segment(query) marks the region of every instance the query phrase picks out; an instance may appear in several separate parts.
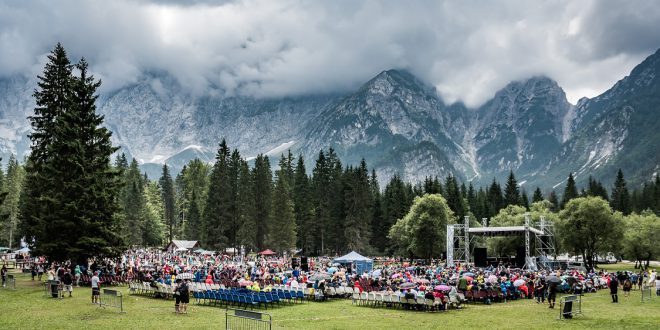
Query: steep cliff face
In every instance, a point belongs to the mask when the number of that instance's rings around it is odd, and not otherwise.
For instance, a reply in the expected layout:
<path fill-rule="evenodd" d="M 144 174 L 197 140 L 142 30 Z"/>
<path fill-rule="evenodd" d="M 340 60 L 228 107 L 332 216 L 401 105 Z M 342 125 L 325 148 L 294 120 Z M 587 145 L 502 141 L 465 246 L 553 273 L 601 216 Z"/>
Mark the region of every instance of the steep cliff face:
<path fill-rule="evenodd" d="M 543 76 L 510 83 L 478 109 L 469 109 L 460 103 L 446 105 L 433 88 L 406 71 L 390 70 L 382 72 L 353 92 L 340 95 L 313 95 L 271 99 L 262 99 L 240 96 L 225 97 L 220 90 L 202 95 L 191 95 L 167 74 L 146 74 L 139 82 L 100 96 L 98 109 L 105 117 L 105 123 L 113 132 L 113 142 L 129 155 L 141 161 L 151 177 L 159 176 L 158 165 L 167 162 L 176 171 L 194 157 L 212 163 L 219 141 L 224 138 L 245 157 L 250 158 L 262 153 L 275 157 L 288 149 L 304 155 L 308 163 L 313 162 L 320 149 L 334 148 L 344 164 L 356 164 L 363 158 L 376 169 L 382 182 L 399 172 L 408 181 L 421 181 L 426 175 L 443 176 L 450 174 L 483 185 L 495 177 L 502 181 L 511 169 L 521 182 L 529 186 L 560 187 L 570 171 L 576 174 L 578 184 L 591 175 L 609 185 L 619 167 L 623 169 L 630 184 L 634 185 L 650 179 L 660 170 L 660 53 L 655 52 L 606 92 L 592 99 L 583 98 L 574 106 L 568 103 L 563 90 L 552 80 Z M 15 76 L 0 79 L 0 154 L 6 161 L 12 152 L 22 159 L 29 151 L 29 117 L 34 107 L 33 92 L 36 86 L 34 79 Z"/>
<path fill-rule="evenodd" d="M 476 133 L 474 137 L 474 145 L 477 151 L 477 162 L 483 172 L 499 177 L 505 175 L 511 170 L 521 174 L 534 173 L 544 166 L 551 155 L 559 149 L 563 141 L 563 119 L 572 107 L 567 101 L 564 91 L 558 86 L 556 82 L 546 77 L 535 77 L 524 81 L 511 83 L 497 93 L 494 98 L 478 109 L 474 123 L 476 127 Z"/>

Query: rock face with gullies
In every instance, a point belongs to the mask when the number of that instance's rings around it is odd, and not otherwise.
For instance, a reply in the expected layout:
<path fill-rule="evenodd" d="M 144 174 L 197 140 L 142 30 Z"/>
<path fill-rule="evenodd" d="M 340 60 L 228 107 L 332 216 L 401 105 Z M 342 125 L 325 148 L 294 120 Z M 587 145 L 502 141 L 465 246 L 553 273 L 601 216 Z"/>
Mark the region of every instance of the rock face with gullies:
<path fill-rule="evenodd" d="M 623 170 L 629 183 L 634 187 L 653 179 L 659 173 L 660 161 L 660 49 L 633 69 L 630 75 L 617 82 L 614 86 L 602 94 L 592 99 L 583 99 L 576 105 L 574 120 L 570 123 L 571 136 L 549 162 L 542 173 L 551 182 L 561 183 L 568 171 L 577 172 L 576 180 L 578 184 L 586 181 L 589 175 L 602 179 L 606 185 L 611 186 L 619 168 Z"/>
<path fill-rule="evenodd" d="M 441 176 L 449 174 L 465 177 L 465 169 L 469 169 L 469 165 L 462 160 L 463 152 L 460 142 L 451 137 L 456 128 L 452 125 L 459 117 L 468 115 L 467 111 L 454 108 L 448 108 L 438 96 L 436 91 L 406 71 L 390 70 L 381 73 L 362 86 L 356 92 L 346 96 L 335 106 L 324 111 L 306 136 L 302 149 L 307 154 L 312 154 L 322 148 L 332 147 L 344 162 L 356 163 L 365 157 L 369 163 L 376 167 L 379 175 L 385 180 L 398 171 L 406 180 L 417 181 L 432 173 Z"/>
<path fill-rule="evenodd" d="M 621 167 L 631 187 L 650 180 L 660 169 L 660 53 L 655 52 L 606 92 L 594 98 L 583 98 L 574 106 L 568 103 L 563 90 L 551 79 L 541 76 L 510 83 L 478 109 L 468 109 L 462 103 L 446 104 L 434 89 L 405 70 L 385 70 L 351 93 L 314 95 L 263 99 L 244 96 L 227 96 L 219 89 L 211 89 L 201 95 L 191 94 L 167 73 L 146 73 L 136 82 L 111 92 L 102 93 L 98 101 L 98 109 L 105 117 L 105 123 L 113 132 L 113 143 L 129 156 L 140 160 L 152 179 L 158 177 L 160 164 L 167 162 L 175 173 L 192 158 L 212 162 L 221 138 L 249 159 L 261 153 L 274 157 L 287 150 L 303 154 L 310 170 L 320 149 L 333 148 L 345 164 L 357 164 L 363 157 L 376 170 L 382 183 L 398 172 L 405 180 L 416 182 L 427 176 L 444 176 L 450 174 L 479 185 L 488 184 L 494 177 L 503 182 L 511 169 L 520 182 L 532 189 L 536 186 L 561 189 L 569 172 L 574 172 L 579 186 L 591 175 L 610 186 L 616 172 Z M 29 116 L 33 112 L 35 81 L 22 76 L 0 77 L 0 155 L 6 161 L 13 152 L 21 160 L 29 151 Z"/>
<path fill-rule="evenodd" d="M 476 127 L 473 144 L 477 151 L 477 162 L 484 173 L 501 177 L 507 174 L 511 170 L 519 174 L 519 180 L 522 175 L 535 173 L 546 164 L 550 156 L 559 150 L 563 141 L 563 119 L 569 112 L 572 106 L 567 100 L 564 92 L 556 82 L 546 77 L 535 77 L 525 81 L 513 82 L 495 94 L 494 98 L 478 109 L 473 123 Z"/>

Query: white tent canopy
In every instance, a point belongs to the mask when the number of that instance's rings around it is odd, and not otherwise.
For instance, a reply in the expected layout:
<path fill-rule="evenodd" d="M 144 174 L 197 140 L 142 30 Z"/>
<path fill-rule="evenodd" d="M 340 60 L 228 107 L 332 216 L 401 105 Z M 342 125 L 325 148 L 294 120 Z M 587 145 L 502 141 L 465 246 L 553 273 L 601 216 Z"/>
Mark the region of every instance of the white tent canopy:
<path fill-rule="evenodd" d="M 372 259 L 363 256 L 354 251 L 351 252 L 343 256 L 336 258 L 333 260 L 334 262 L 345 263 L 359 261 L 372 261 Z"/>

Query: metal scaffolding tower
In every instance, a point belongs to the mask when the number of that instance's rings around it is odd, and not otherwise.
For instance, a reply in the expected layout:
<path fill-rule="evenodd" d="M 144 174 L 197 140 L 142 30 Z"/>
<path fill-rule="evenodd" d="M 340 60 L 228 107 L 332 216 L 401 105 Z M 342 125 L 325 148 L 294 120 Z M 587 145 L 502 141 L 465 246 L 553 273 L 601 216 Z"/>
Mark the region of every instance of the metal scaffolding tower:
<path fill-rule="evenodd" d="M 540 235 L 536 235 L 536 253 L 539 258 L 539 265 L 545 269 L 551 268 L 549 262 L 551 257 L 556 256 L 555 244 L 555 240 L 553 232 L 553 224 L 546 220 L 545 216 L 540 216 L 539 229 L 544 233 Z"/>
<path fill-rule="evenodd" d="M 470 263 L 470 248 L 469 225 L 469 216 L 465 216 L 463 224 L 459 224 L 447 225 L 447 264 L 452 266 L 455 262 Z"/>

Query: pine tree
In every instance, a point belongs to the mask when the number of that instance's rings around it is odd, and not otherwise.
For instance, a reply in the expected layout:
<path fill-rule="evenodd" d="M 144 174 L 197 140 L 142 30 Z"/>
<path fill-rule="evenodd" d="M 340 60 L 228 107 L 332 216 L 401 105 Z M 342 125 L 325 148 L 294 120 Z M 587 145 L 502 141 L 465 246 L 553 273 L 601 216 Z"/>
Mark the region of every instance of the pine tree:
<path fill-rule="evenodd" d="M 253 179 L 254 211 L 255 209 L 254 217 L 256 238 L 255 238 L 257 249 L 262 250 L 266 248 L 265 244 L 270 228 L 271 197 L 272 183 L 272 174 L 268 157 L 262 154 L 256 157 L 252 175 Z"/>
<path fill-rule="evenodd" d="M 238 249 L 238 233 L 242 224 L 240 216 L 238 201 L 239 197 L 238 195 L 239 191 L 239 176 L 243 159 L 242 159 L 238 150 L 235 148 L 230 157 L 227 174 L 228 185 L 227 200 L 228 203 L 227 208 L 229 222 L 228 222 L 225 235 L 227 237 L 229 246 L 235 249 Z"/>
<path fill-rule="evenodd" d="M 164 209 L 161 191 L 157 182 L 145 182 L 143 189 L 143 197 L 144 205 L 142 209 L 141 221 L 141 237 L 142 243 L 146 246 L 163 246 L 165 235 L 165 223 L 163 223 L 164 215 Z"/>
<path fill-rule="evenodd" d="M 33 94 L 37 106 L 34 110 L 34 115 L 29 117 L 32 128 L 32 132 L 28 135 L 31 141 L 31 152 L 26 164 L 26 182 L 24 191 L 21 197 L 21 232 L 32 246 L 32 252 L 60 259 L 65 258 L 69 244 L 64 245 L 63 238 L 57 237 L 48 238 L 48 233 L 57 230 L 53 235 L 60 235 L 62 224 L 53 222 L 53 214 L 49 211 L 59 207 L 57 201 L 50 198 L 56 188 L 45 171 L 45 167 L 52 162 L 55 156 L 50 151 L 54 138 L 56 119 L 65 111 L 71 107 L 72 66 L 63 47 L 58 43 L 55 48 L 48 56 L 48 60 L 42 76 L 38 76 L 38 88 Z M 42 244 L 57 239 L 63 242 L 60 244 Z"/>
<path fill-rule="evenodd" d="M 601 183 L 590 176 L 588 180 L 588 188 L 586 192 L 586 195 L 591 196 L 599 196 L 605 200 L 607 201 L 609 200 L 607 191 Z"/>
<path fill-rule="evenodd" d="M 467 211 L 467 207 L 464 199 L 463 198 L 455 177 L 451 175 L 447 175 L 445 182 L 445 196 L 447 203 L 453 212 L 454 216 L 458 219 L 462 219 L 466 215 Z"/>
<path fill-rule="evenodd" d="M 612 190 L 612 194 L 610 204 L 613 210 L 622 212 L 625 215 L 629 214 L 631 210 L 631 199 L 622 170 L 620 168 L 617 173 L 616 179 Z"/>
<path fill-rule="evenodd" d="M 170 173 L 167 164 L 164 164 L 162 168 L 162 174 L 159 180 L 159 184 L 161 189 L 164 211 L 164 222 L 167 226 L 168 230 L 168 237 L 169 241 L 173 241 L 174 236 L 176 221 L 175 199 L 174 184 Z"/>
<path fill-rule="evenodd" d="M 411 205 L 406 186 L 399 176 L 395 174 L 385 188 L 382 198 L 382 206 L 383 214 L 381 224 L 374 226 L 373 239 L 375 247 L 380 251 L 389 252 L 393 247 L 387 237 L 389 230 L 396 222 L 407 214 Z"/>
<path fill-rule="evenodd" d="M 288 183 L 288 174 L 285 166 L 284 171 L 280 170 L 277 176 L 277 180 L 274 186 L 271 202 L 270 221 L 270 229 L 268 233 L 268 246 L 278 251 L 289 251 L 295 248 L 296 240 L 296 225 L 294 212 L 294 208 Z"/>
<path fill-rule="evenodd" d="M 238 233 L 238 240 L 239 244 L 245 247 L 246 251 L 256 249 L 257 245 L 256 237 L 257 238 L 255 214 L 255 207 L 254 203 L 255 199 L 253 190 L 254 184 L 252 174 L 246 161 L 242 161 L 240 168 L 239 177 L 238 206 L 240 226 Z"/>
<path fill-rule="evenodd" d="M 307 175 L 303 157 L 301 154 L 298 158 L 294 176 L 293 198 L 294 204 L 294 212 L 296 217 L 297 233 L 297 246 L 303 250 L 303 253 L 308 254 L 312 251 L 313 247 L 312 243 L 313 239 L 313 216 L 310 195 L 309 179 Z"/>
<path fill-rule="evenodd" d="M 383 212 L 382 196 L 379 185 L 377 176 L 376 171 L 372 169 L 372 172 L 370 180 L 373 204 L 373 211 L 371 221 L 371 231 L 370 247 L 378 248 L 377 242 L 380 240 L 375 237 L 379 232 L 379 228 L 383 222 L 384 213 Z"/>
<path fill-rule="evenodd" d="M 345 248 L 345 233 L 344 228 L 346 215 L 345 211 L 344 198 L 346 185 L 344 179 L 344 170 L 338 156 L 332 148 L 329 148 L 327 155 L 329 168 L 329 192 L 330 200 L 329 204 L 330 218 L 326 229 L 327 245 L 330 246 L 335 254 L 343 252 Z"/>
<path fill-rule="evenodd" d="M 504 207 L 504 199 L 500 185 L 496 181 L 493 177 L 493 181 L 488 190 L 488 210 L 489 212 L 488 217 L 490 218 L 498 214 L 500 210 Z"/>
<path fill-rule="evenodd" d="M 370 237 L 373 200 L 369 179 L 369 172 L 367 168 L 366 161 L 362 159 L 359 167 L 346 172 L 345 182 L 346 186 L 344 193 L 344 204 L 346 208 L 346 216 L 344 228 L 344 233 L 346 248 L 344 249 L 351 250 L 366 251 L 369 247 L 369 243 Z"/>
<path fill-rule="evenodd" d="M 12 154 L 8 162 L 7 173 L 4 181 L 5 191 L 0 194 L 0 200 L 3 200 L 0 209 L 0 215 L 4 223 L 3 234 L 0 242 L 6 241 L 6 246 L 11 247 L 19 246 L 20 236 L 18 233 L 19 219 L 19 203 L 25 176 L 24 168 L 20 165 L 13 154 Z"/>
<path fill-rule="evenodd" d="M 534 203 L 539 202 L 544 200 L 544 198 L 540 188 L 538 187 L 537 186 L 533 194 L 532 202 Z"/>
<path fill-rule="evenodd" d="M 101 83 L 88 73 L 88 65 L 83 58 L 76 66 L 79 75 L 72 76 L 72 67 L 62 46 L 58 44 L 50 55 L 43 76 L 39 77 L 38 89 L 34 94 L 36 101 L 35 115 L 29 118 L 33 129 L 31 134 L 32 148 L 27 168 L 27 184 L 30 188 L 23 194 L 21 203 L 23 232 L 31 243 L 36 254 L 46 255 L 51 261 L 72 259 L 82 263 L 92 256 L 110 257 L 116 256 L 122 251 L 124 243 L 120 237 L 114 216 L 117 210 L 117 197 L 119 189 L 118 172 L 110 167 L 110 156 L 117 150 L 110 142 L 111 132 L 102 126 L 104 118 L 96 113 L 96 92 Z"/>
<path fill-rule="evenodd" d="M 559 210 L 559 203 L 558 198 L 554 190 L 549 194 L 548 199 L 548 200 L 551 204 L 552 205 L 550 209 L 553 212 L 558 212 Z"/>
<path fill-rule="evenodd" d="M 200 240 L 201 236 L 201 217 L 199 205 L 197 195 L 194 190 L 191 195 L 190 206 L 187 213 L 187 220 L 185 224 L 185 228 L 184 235 L 187 240 Z"/>
<path fill-rule="evenodd" d="M 227 206 L 229 205 L 229 180 L 227 180 L 230 151 L 224 139 L 223 139 L 219 145 L 215 163 L 210 174 L 209 185 L 206 204 L 203 214 L 203 244 L 209 248 L 217 250 L 224 250 L 228 244 L 228 239 L 225 235 L 227 225 L 230 220 Z"/>
<path fill-rule="evenodd" d="M 505 206 L 512 205 L 520 205 L 521 199 L 519 188 L 517 182 L 514 175 L 511 170 L 505 187 L 504 200 Z"/>
<path fill-rule="evenodd" d="M 330 167 L 326 158 L 324 151 L 320 150 L 313 170 L 312 183 L 312 191 L 314 210 L 316 221 L 314 231 L 314 250 L 313 254 L 320 255 L 325 253 L 326 249 L 326 242 L 327 230 L 330 220 Z"/>
<path fill-rule="evenodd" d="M 562 199 L 560 206 L 562 210 L 568 202 L 572 199 L 579 197 L 577 189 L 573 175 L 570 172 L 567 182 Z"/>
<path fill-rule="evenodd" d="M 525 207 L 525 209 L 529 210 L 529 201 L 528 196 L 524 188 L 522 189 L 521 190 L 521 196 L 520 205 L 524 207 Z"/>

